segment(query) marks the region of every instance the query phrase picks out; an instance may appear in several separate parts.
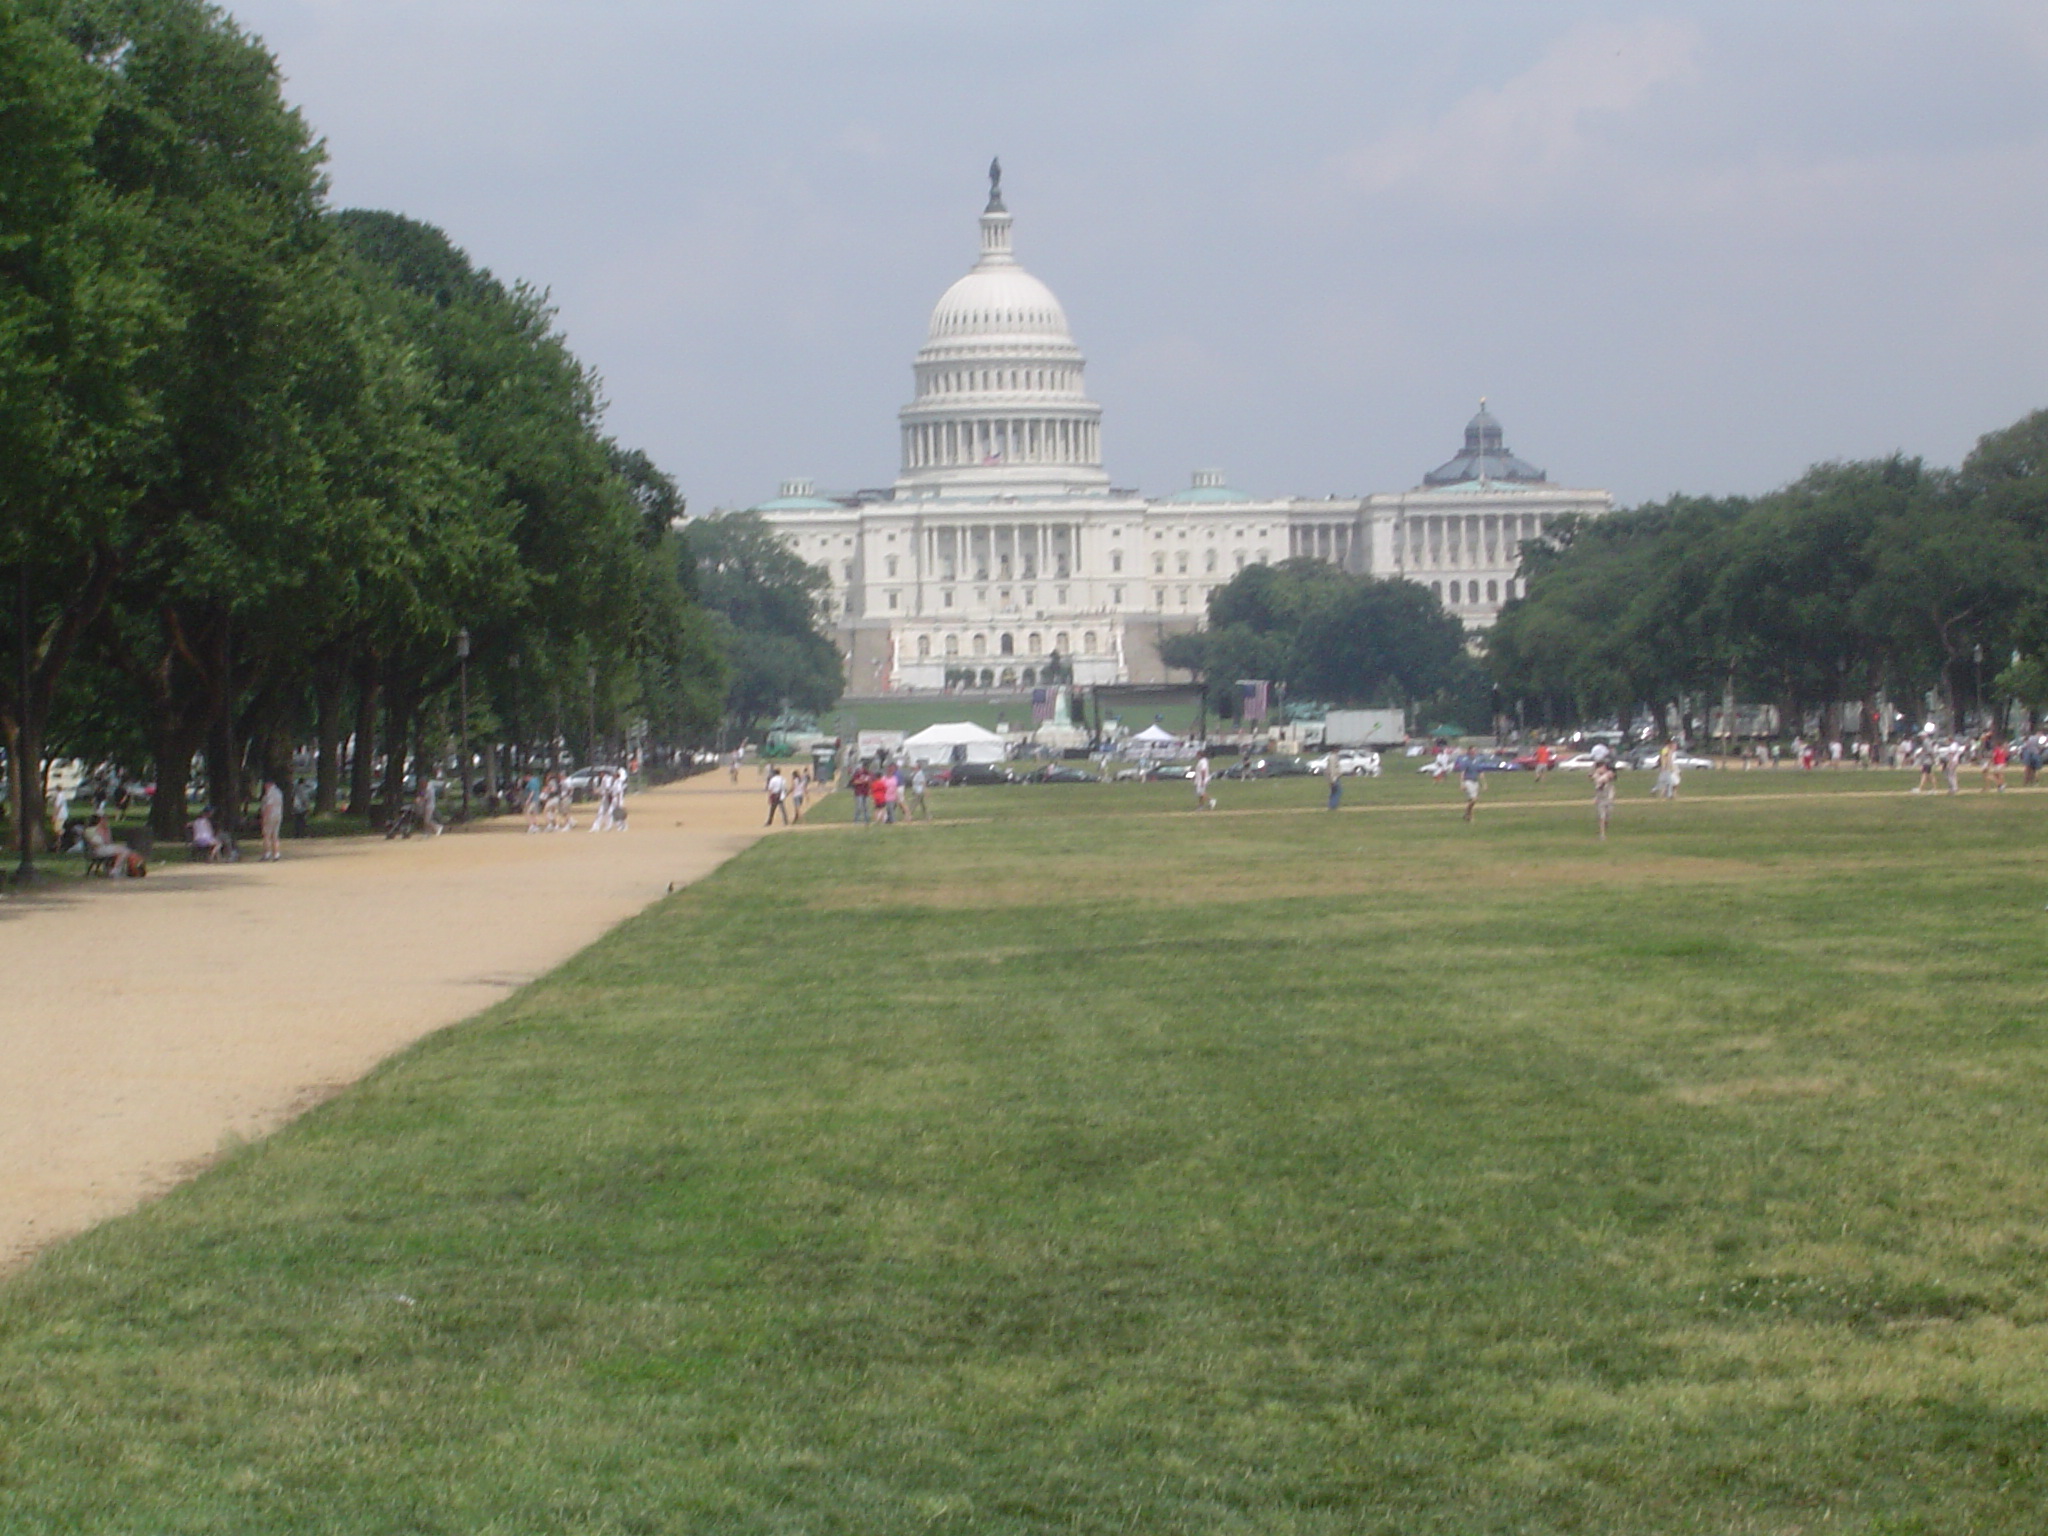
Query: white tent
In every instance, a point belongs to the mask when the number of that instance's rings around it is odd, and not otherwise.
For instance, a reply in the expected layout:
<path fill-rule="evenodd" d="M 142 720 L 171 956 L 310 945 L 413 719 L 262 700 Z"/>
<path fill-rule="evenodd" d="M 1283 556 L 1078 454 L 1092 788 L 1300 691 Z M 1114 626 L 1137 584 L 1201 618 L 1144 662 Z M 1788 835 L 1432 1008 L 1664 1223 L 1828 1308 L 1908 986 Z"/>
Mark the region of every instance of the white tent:
<path fill-rule="evenodd" d="M 1155 755 L 1182 745 L 1181 740 L 1155 722 L 1129 738 L 1125 744 Z"/>
<path fill-rule="evenodd" d="M 964 750 L 964 760 L 971 763 L 999 763 L 1006 757 L 1007 743 L 1004 737 L 970 722 L 953 722 L 933 725 L 905 739 L 902 745 L 902 754 L 910 763 L 948 763 L 953 761 L 956 747 Z"/>

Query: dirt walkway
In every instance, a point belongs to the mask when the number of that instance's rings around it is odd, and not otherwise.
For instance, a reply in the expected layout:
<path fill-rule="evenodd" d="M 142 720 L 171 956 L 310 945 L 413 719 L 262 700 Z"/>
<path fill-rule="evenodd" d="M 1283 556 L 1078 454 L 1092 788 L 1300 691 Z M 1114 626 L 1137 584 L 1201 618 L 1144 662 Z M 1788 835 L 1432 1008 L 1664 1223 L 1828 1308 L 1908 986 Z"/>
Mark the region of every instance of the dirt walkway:
<path fill-rule="evenodd" d="M 173 859 L 139 882 L 87 882 L 67 872 L 45 896 L 0 901 L 0 1060 L 0 1269 L 145 1199 L 199 1168 L 229 1139 L 263 1135 L 419 1036 L 473 1013 L 562 961 L 675 885 L 701 877 L 760 836 L 763 798 L 749 773 L 734 790 L 721 774 L 633 797 L 628 833 L 590 835 L 585 805 L 576 832 L 529 836 L 516 818 L 412 842 L 357 838 L 287 844 L 285 861 L 201 867 Z"/>

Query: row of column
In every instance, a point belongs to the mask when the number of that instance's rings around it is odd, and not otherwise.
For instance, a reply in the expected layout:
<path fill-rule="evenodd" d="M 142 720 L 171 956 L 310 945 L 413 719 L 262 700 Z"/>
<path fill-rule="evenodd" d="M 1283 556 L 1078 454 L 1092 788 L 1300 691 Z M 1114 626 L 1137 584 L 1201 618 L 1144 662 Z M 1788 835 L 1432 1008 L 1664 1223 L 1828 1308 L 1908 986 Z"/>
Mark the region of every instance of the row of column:
<path fill-rule="evenodd" d="M 904 465 L 906 470 L 930 467 L 960 467 L 990 464 L 1097 464 L 1100 458 L 1099 423 L 1068 418 L 1004 418 L 910 423 L 904 427 Z"/>
<path fill-rule="evenodd" d="M 1476 514 L 1459 516 L 1437 515 L 1409 520 L 1409 565 L 1447 567 L 1512 564 L 1520 542 L 1540 536 L 1543 521 L 1535 514 Z"/>
<path fill-rule="evenodd" d="M 970 524 L 926 527 L 923 536 L 923 570 L 940 581 L 1062 580 L 1079 575 L 1081 542 L 1079 524 Z"/>
<path fill-rule="evenodd" d="M 1290 556 L 1319 558 L 1347 570 L 1351 568 L 1351 557 L 1356 541 L 1356 528 L 1348 524 L 1298 524 L 1290 527 Z"/>

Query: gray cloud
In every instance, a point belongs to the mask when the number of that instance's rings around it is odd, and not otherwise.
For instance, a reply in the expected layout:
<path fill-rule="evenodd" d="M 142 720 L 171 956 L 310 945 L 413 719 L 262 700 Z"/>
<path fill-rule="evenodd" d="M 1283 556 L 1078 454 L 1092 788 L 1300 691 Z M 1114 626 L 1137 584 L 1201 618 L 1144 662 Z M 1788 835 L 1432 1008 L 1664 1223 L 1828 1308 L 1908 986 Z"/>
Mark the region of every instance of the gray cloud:
<path fill-rule="evenodd" d="M 757 500 L 785 473 L 843 486 L 885 483 L 894 471 L 894 420 L 930 303 L 972 258 L 981 166 L 1003 154 L 1021 258 L 1060 293 L 1088 356 L 1117 480 L 1166 491 L 1197 463 L 1226 465 L 1235 481 L 1271 493 L 1398 488 L 1449 452 L 1477 394 L 1493 396 L 1516 449 L 1561 477 L 1639 499 L 1673 490 L 1762 490 L 1819 458 L 1906 450 L 1951 463 L 1983 432 L 2045 402 L 2048 148 L 2048 15 L 2032 4 L 1738 0 L 1660 5 L 1080 3 L 699 5 L 638 1 L 248 0 L 235 13 L 279 52 L 294 97 L 330 143 L 339 200 L 395 208 L 442 225 L 489 267 L 551 289 L 574 345 L 606 375 L 613 430 L 675 471 L 699 506 Z"/>

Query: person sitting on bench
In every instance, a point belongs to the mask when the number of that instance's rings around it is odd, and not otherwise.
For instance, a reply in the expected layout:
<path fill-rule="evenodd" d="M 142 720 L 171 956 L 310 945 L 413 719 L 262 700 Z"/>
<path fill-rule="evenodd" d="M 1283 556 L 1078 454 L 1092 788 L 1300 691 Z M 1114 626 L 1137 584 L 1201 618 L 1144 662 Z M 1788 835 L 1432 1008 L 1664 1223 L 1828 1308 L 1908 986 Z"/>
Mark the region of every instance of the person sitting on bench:
<path fill-rule="evenodd" d="M 189 843 L 192 859 L 202 862 L 217 862 L 226 855 L 228 845 L 219 835 L 214 827 L 210 808 L 201 811 L 191 824 L 189 835 Z"/>

